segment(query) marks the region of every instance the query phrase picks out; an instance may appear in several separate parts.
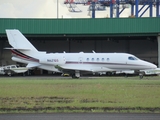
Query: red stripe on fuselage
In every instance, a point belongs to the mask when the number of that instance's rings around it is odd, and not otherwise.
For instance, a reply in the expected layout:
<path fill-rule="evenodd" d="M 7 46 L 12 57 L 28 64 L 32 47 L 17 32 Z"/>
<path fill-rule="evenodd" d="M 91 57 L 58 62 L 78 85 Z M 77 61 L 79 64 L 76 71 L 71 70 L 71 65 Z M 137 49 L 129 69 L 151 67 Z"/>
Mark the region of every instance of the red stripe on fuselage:
<path fill-rule="evenodd" d="M 23 58 L 21 59 L 26 59 L 32 61 L 39 62 L 39 60 L 26 55 L 17 50 L 12 49 L 11 51 L 13 55 L 14 54 L 17 56 Z"/>
<path fill-rule="evenodd" d="M 18 51 L 11 50 L 13 54 L 17 55 L 18 56 L 23 58 L 28 59 L 28 57 L 17 52 Z"/>

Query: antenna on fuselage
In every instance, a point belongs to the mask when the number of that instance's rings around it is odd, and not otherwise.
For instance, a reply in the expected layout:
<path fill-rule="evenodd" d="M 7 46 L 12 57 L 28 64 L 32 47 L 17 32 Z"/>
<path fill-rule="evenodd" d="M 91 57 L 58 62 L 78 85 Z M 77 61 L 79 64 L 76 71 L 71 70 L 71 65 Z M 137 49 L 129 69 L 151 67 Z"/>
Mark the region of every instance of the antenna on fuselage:
<path fill-rule="evenodd" d="M 92 51 L 93 53 L 97 53 L 93 50 Z"/>

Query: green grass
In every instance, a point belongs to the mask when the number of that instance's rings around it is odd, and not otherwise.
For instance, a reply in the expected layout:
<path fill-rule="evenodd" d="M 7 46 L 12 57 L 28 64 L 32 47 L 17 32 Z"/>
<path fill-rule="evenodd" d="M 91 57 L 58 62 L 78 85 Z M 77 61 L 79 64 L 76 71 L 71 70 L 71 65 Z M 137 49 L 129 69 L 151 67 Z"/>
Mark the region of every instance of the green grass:
<path fill-rule="evenodd" d="M 160 82 L 159 77 L 148 77 L 141 80 L 137 77 L 129 77 L 131 78 L 116 77 L 96 78 L 84 79 L 83 78 L 76 80 L 78 79 L 62 78 L 64 79 L 48 78 L 32 78 L 26 77 L 22 78 L 0 78 L 0 113 L 7 112 L 14 112 L 18 111 L 25 112 L 56 112 L 105 112 L 103 111 L 112 112 L 116 111 L 121 112 L 156 112 L 160 113 Z"/>

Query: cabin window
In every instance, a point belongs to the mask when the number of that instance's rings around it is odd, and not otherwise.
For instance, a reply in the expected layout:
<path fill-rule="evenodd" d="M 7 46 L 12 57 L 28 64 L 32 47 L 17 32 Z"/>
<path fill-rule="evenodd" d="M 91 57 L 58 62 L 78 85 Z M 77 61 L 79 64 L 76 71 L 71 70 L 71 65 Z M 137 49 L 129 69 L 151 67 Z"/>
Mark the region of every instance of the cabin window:
<path fill-rule="evenodd" d="M 109 58 L 107 58 L 107 61 L 109 61 Z"/>
<path fill-rule="evenodd" d="M 89 61 L 89 58 L 87 58 L 87 61 Z"/>
<path fill-rule="evenodd" d="M 97 61 L 99 61 L 99 58 L 97 58 Z"/>
<path fill-rule="evenodd" d="M 92 61 L 94 61 L 94 58 L 92 58 Z"/>
<path fill-rule="evenodd" d="M 102 61 L 104 61 L 104 58 L 102 58 Z"/>

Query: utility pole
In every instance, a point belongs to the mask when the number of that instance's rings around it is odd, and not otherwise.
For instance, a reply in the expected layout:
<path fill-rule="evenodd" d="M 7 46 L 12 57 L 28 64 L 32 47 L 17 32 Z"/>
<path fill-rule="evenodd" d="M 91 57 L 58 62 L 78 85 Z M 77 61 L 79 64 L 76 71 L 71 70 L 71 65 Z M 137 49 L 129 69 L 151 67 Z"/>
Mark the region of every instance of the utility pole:
<path fill-rule="evenodd" d="M 95 2 L 96 1 L 92 0 L 92 18 L 95 18 Z"/>
<path fill-rule="evenodd" d="M 58 11 L 59 13 L 58 8 L 58 0 L 57 1 L 57 20 L 58 18 Z"/>

